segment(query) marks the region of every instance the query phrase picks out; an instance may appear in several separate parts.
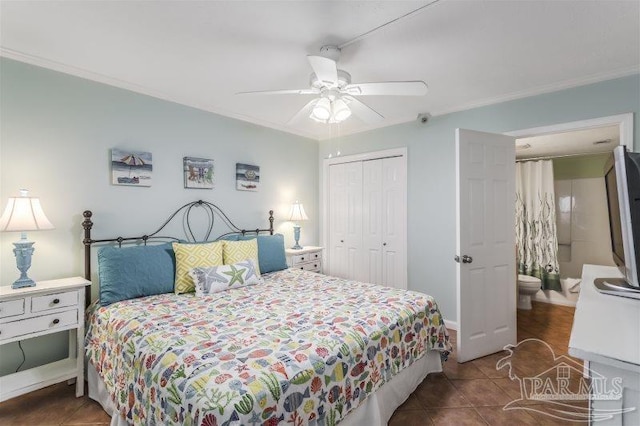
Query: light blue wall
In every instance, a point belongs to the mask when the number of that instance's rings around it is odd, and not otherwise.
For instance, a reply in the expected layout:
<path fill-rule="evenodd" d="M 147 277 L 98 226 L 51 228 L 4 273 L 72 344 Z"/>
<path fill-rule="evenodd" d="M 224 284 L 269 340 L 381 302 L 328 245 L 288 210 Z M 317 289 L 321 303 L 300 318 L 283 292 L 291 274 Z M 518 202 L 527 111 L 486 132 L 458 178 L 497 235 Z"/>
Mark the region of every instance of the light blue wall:
<path fill-rule="evenodd" d="M 435 117 L 425 125 L 417 122 L 412 122 L 322 142 L 320 146 L 320 160 L 341 150 L 342 156 L 399 147 L 408 147 L 408 276 L 409 288 L 433 295 L 439 303 L 445 318 L 456 322 L 456 282 L 454 257 L 456 244 L 455 217 L 455 129 L 460 128 L 499 133 L 632 112 L 634 116 L 634 140 L 638 142 L 640 134 L 640 76 L 636 75 L 590 85 Z"/>
<path fill-rule="evenodd" d="M 201 198 L 219 204 L 239 226 L 248 228 L 267 227 L 268 209 L 275 209 L 276 230 L 285 234 L 287 244 L 293 244 L 291 223 L 283 221 L 292 201 L 299 199 L 304 205 L 310 219 L 304 226 L 301 242 L 310 245 L 318 243 L 318 142 L 82 79 L 2 58 L 0 62 L 0 202 L 2 210 L 9 196 L 17 196 L 19 188 L 26 188 L 41 199 L 44 210 L 56 229 L 29 234 L 36 242 L 33 263 L 29 275 L 38 281 L 83 274 L 82 211 L 90 208 L 94 213 L 94 237 L 111 237 L 121 234 L 137 235 L 152 232 L 176 208 L 184 203 Z M 153 152 L 153 185 L 149 188 L 116 186 L 110 185 L 109 150 L 113 147 Z M 182 162 L 184 155 L 214 159 L 216 185 L 214 190 L 183 189 Z M 24 343 L 28 367 L 66 356 L 66 332 L 49 337 L 29 340 Z M 0 237 L 0 285 L 9 285 L 18 277 L 11 242 L 20 238 L 17 233 L 2 233 Z M 244 192 L 235 190 L 235 165 L 237 161 L 261 166 L 261 186 L 259 192 Z M 16 344 L 0 346 L 0 376 L 14 370 L 22 358 Z"/>

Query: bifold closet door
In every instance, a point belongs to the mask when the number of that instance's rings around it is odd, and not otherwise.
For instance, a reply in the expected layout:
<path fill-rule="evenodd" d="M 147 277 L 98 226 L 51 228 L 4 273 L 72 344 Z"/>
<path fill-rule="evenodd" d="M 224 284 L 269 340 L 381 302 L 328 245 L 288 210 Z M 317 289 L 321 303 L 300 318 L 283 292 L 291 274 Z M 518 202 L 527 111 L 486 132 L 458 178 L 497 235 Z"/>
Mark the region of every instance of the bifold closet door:
<path fill-rule="evenodd" d="M 335 276 L 363 281 L 362 263 L 362 162 L 346 163 L 329 166 L 329 185 L 330 189 L 329 206 L 329 217 L 330 235 L 329 248 L 330 274 Z"/>
<path fill-rule="evenodd" d="M 383 214 L 383 160 L 377 159 L 363 162 L 363 207 L 362 211 L 363 253 L 363 265 L 364 281 L 376 284 L 383 284 L 383 238 L 382 234 Z"/>
<path fill-rule="evenodd" d="M 407 236 L 406 226 L 407 222 L 406 199 L 406 164 L 404 158 L 400 157 L 394 157 L 381 160 L 382 176 L 382 202 L 381 207 L 382 213 L 382 280 L 381 284 L 397 288 L 407 289 L 407 269 L 406 258 Z"/>
<path fill-rule="evenodd" d="M 406 173 L 403 159 L 399 157 L 363 161 L 363 214 L 362 218 L 363 228 L 363 270 L 365 274 L 364 281 L 399 288 L 406 288 L 406 269 L 405 265 L 406 229 Z"/>

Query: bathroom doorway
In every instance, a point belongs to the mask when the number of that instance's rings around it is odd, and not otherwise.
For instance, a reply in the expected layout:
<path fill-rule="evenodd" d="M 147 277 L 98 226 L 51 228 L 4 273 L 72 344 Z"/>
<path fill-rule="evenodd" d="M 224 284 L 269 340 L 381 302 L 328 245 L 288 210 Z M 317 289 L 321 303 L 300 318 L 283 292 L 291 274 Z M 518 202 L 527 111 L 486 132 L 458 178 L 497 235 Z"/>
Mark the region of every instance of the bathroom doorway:
<path fill-rule="evenodd" d="M 511 133 L 516 139 L 516 160 L 550 159 L 554 163 L 553 184 L 556 233 L 559 248 L 557 259 L 560 290 L 539 290 L 530 297 L 533 301 L 531 310 L 518 309 L 517 314 L 518 341 L 533 338 L 541 339 L 552 347 L 557 354 L 567 354 L 576 302 L 579 296 L 582 265 L 586 263 L 613 265 L 609 228 L 609 222 L 604 182 L 604 162 L 616 146 L 624 145 L 633 150 L 633 113 L 525 130 Z"/>
<path fill-rule="evenodd" d="M 516 137 L 516 158 L 522 167 L 524 162 L 553 163 L 553 187 L 555 206 L 555 223 L 558 251 L 555 263 L 558 268 L 560 286 L 555 286 L 556 290 L 540 290 L 531 298 L 536 301 L 574 307 L 578 298 L 582 266 L 586 264 L 613 265 L 604 179 L 605 164 L 616 146 L 622 144 L 632 148 L 632 113 L 616 116 L 514 132 L 509 134 Z"/>

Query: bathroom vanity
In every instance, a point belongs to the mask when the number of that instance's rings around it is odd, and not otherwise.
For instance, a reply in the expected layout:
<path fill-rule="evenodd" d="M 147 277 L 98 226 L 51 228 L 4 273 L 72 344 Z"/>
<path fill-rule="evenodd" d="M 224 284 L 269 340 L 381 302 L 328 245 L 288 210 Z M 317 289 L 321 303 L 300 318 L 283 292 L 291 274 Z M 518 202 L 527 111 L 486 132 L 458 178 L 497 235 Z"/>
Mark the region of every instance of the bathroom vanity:
<path fill-rule="evenodd" d="M 580 293 L 576 308 L 569 346 L 569 354 L 585 361 L 585 372 L 591 379 L 591 395 L 590 402 L 591 424 L 604 425 L 640 425 L 640 300 L 602 294 L 597 291 L 593 283 L 596 278 L 610 278 L 623 277 L 616 267 L 589 265 L 584 265 Z M 603 395 L 608 392 L 612 398 L 607 400 Z M 606 409 L 612 417 L 601 419 L 607 414 Z"/>

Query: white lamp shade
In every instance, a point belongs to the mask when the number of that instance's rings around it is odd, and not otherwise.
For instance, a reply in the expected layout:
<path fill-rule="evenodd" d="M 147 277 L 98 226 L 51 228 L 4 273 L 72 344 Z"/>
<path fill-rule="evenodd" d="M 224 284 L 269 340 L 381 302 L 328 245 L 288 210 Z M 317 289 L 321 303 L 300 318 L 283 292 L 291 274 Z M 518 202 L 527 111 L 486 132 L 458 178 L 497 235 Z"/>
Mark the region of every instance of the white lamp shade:
<path fill-rule="evenodd" d="M 336 122 L 341 122 L 345 120 L 351 116 L 351 111 L 345 102 L 341 99 L 337 99 L 337 100 L 333 102 L 333 120 Z"/>
<path fill-rule="evenodd" d="M 296 201 L 292 206 L 290 211 L 289 218 L 290 221 L 299 221 L 308 220 L 308 218 L 305 212 L 304 208 L 302 204 Z"/>
<path fill-rule="evenodd" d="M 8 203 L 3 214 L 0 218 L 0 231 L 18 231 L 22 232 L 26 231 L 54 229 L 54 227 L 43 212 L 39 199 L 25 196 L 9 198 Z"/>
<path fill-rule="evenodd" d="M 331 104 L 328 98 L 322 98 L 314 105 L 311 116 L 313 118 L 321 121 L 325 121 L 329 119 L 331 115 Z"/>

